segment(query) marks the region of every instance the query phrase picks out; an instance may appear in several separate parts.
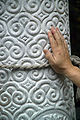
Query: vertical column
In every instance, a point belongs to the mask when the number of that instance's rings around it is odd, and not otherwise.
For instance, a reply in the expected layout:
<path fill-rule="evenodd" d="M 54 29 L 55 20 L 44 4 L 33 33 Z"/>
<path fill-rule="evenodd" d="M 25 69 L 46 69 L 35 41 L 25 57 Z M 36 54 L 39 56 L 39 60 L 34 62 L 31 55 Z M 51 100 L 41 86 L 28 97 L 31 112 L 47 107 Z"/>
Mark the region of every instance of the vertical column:
<path fill-rule="evenodd" d="M 47 33 L 51 26 L 52 25 L 59 28 L 61 32 L 64 36 L 68 45 L 69 50 L 70 52 L 70 43 L 69 22 L 69 15 L 68 0 L 0 0 L 0 64 L 5 65 L 20 65 L 24 66 L 35 65 L 40 65 L 45 62 L 48 63 L 44 56 L 43 49 L 47 48 L 47 49 L 51 50 L 50 45 L 48 38 Z M 27 70 L 22 70 L 20 69 L 12 70 L 5 68 L 0 68 L 0 120 L 4 120 L 2 119 L 9 120 L 44 120 L 75 120 L 75 111 L 74 100 L 73 85 L 71 81 L 64 77 L 55 73 L 53 69 L 50 67 L 46 68 Z"/>

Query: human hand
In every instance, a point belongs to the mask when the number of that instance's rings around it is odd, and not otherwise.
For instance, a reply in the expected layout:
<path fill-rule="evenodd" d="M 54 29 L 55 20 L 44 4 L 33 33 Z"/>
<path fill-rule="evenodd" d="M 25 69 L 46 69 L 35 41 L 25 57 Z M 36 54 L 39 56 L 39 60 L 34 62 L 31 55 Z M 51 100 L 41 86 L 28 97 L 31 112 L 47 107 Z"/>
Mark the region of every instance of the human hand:
<path fill-rule="evenodd" d="M 54 70 L 58 73 L 63 74 L 65 75 L 68 70 L 73 66 L 71 62 L 68 50 L 67 44 L 63 36 L 60 32 L 58 28 L 51 27 L 51 30 L 49 30 L 48 35 L 48 36 L 52 50 L 52 54 L 49 50 L 45 49 L 43 51 L 45 55 L 46 59 L 48 59 L 49 63 Z"/>

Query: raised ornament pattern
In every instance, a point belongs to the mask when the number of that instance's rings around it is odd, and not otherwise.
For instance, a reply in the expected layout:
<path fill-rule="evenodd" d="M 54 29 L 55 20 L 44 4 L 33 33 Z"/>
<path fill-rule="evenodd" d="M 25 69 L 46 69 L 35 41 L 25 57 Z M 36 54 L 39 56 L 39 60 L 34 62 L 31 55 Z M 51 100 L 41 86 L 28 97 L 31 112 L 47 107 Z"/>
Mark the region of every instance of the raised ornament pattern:
<path fill-rule="evenodd" d="M 49 49 L 51 52 L 50 44 L 49 42 L 47 33 L 51 26 L 54 25 L 54 26 L 59 28 L 61 32 L 64 36 L 68 45 L 69 51 L 70 53 L 70 42 L 69 21 L 69 15 L 68 0 L 0 0 L 0 64 L 5 65 L 27 65 L 25 66 L 32 65 L 39 65 L 45 62 L 49 62 L 44 57 L 43 49 Z M 16 70 L 12 70 L 5 68 L 0 68 L 0 120 L 75 120 L 75 111 L 74 100 L 73 85 L 71 81 L 66 78 L 60 75 L 55 73 L 53 69 L 49 66 L 48 68 L 44 68 L 28 70 L 22 70 L 18 69 Z"/>

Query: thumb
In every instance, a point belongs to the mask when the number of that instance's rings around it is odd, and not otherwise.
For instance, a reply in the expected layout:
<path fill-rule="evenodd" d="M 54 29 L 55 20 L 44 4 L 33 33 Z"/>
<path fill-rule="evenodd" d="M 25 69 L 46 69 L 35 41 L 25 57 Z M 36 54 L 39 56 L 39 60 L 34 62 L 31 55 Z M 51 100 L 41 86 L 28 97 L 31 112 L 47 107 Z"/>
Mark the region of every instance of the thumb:
<path fill-rule="evenodd" d="M 54 63 L 54 59 L 51 52 L 48 50 L 47 49 L 43 50 L 43 51 L 45 55 L 45 56 L 48 60 L 51 65 Z"/>

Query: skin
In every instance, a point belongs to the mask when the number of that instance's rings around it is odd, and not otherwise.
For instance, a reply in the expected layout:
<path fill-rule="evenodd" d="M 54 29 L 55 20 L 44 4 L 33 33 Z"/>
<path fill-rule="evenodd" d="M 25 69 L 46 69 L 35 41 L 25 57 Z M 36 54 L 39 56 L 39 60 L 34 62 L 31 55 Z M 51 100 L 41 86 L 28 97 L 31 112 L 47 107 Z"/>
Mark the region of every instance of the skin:
<path fill-rule="evenodd" d="M 51 66 L 55 71 L 57 73 L 64 75 L 70 79 L 75 84 L 79 87 L 80 87 L 80 69 L 72 64 L 70 58 L 68 50 L 67 44 L 63 36 L 60 32 L 58 28 L 54 28 L 53 25 L 50 30 L 48 32 L 48 36 L 50 44 L 52 49 L 52 54 L 49 50 L 45 49 L 43 51 L 45 55 L 45 57 L 49 62 L 49 63 Z"/>

